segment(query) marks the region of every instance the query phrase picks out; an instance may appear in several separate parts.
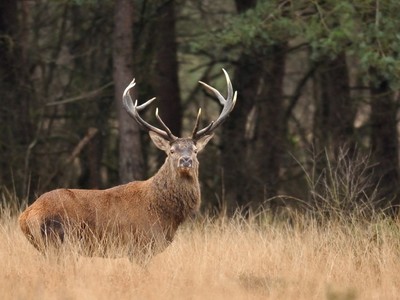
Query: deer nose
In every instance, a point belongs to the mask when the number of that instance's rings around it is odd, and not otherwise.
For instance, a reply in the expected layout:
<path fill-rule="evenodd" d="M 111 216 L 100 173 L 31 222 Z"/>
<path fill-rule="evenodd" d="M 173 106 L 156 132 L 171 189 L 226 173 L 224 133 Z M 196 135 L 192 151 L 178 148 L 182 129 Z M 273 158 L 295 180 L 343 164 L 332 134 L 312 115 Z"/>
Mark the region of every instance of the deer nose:
<path fill-rule="evenodd" d="M 184 156 L 179 159 L 179 167 L 186 168 L 191 168 L 192 166 L 192 161 L 191 157 L 187 156 Z"/>

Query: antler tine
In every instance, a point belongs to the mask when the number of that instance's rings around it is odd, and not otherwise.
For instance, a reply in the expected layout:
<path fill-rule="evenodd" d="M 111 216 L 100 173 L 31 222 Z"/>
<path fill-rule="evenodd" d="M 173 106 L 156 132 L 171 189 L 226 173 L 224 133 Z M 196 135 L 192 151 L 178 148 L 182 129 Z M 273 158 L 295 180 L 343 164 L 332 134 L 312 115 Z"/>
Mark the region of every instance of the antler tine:
<path fill-rule="evenodd" d="M 207 134 L 211 133 L 220 125 L 225 121 L 229 114 L 233 109 L 235 105 L 237 97 L 237 91 L 233 92 L 232 84 L 228 74 L 224 69 L 222 69 L 225 75 L 227 83 L 227 98 L 225 99 L 218 90 L 211 86 L 201 81 L 198 82 L 208 89 L 213 92 L 223 106 L 223 108 L 219 116 L 216 120 L 212 122 L 206 127 L 200 130 L 193 134 L 193 138 L 197 139 Z"/>
<path fill-rule="evenodd" d="M 192 132 L 192 138 L 194 139 L 196 135 L 198 129 L 200 117 L 201 115 L 201 108 L 199 108 L 197 116 L 196 121 L 194 128 Z"/>
<path fill-rule="evenodd" d="M 231 81 L 228 74 L 225 69 L 222 68 L 223 71 L 227 82 L 227 90 L 228 92 L 227 99 L 232 99 L 233 93 L 233 89 Z M 233 110 L 233 107 L 232 108 Z"/>
<path fill-rule="evenodd" d="M 165 130 L 170 140 L 174 140 L 178 138 L 177 137 L 173 135 L 171 131 L 167 126 L 162 120 L 158 113 L 158 106 L 156 109 L 155 115 L 157 119 L 162 126 Z"/>
<path fill-rule="evenodd" d="M 123 104 L 125 109 L 132 118 L 140 125 L 145 129 L 149 131 L 152 131 L 164 138 L 171 141 L 177 139 L 171 132 L 158 115 L 158 113 L 156 110 L 156 116 L 159 121 L 161 120 L 161 123 L 166 131 L 160 129 L 148 123 L 140 117 L 138 112 L 141 111 L 151 104 L 156 98 L 155 97 L 138 106 L 137 103 L 137 99 L 134 104 L 131 97 L 129 92 L 131 88 L 133 88 L 136 84 L 135 79 L 134 78 L 124 91 L 123 96 Z"/>

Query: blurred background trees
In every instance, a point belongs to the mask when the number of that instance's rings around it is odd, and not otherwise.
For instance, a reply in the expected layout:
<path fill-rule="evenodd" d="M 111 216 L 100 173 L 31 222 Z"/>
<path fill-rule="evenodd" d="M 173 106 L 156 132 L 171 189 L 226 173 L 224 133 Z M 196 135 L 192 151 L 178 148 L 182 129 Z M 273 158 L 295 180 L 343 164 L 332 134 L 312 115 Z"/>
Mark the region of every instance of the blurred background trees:
<path fill-rule="evenodd" d="M 221 68 L 228 70 L 238 94 L 237 106 L 200 159 L 204 207 L 234 210 L 238 205 L 246 210 L 264 205 L 275 211 L 295 198 L 312 206 L 316 193 L 307 183 L 311 174 L 326 174 L 329 166 L 343 160 L 343 148 L 349 161 L 363 153 L 371 158 L 367 175 L 373 183 L 362 187 L 364 195 L 351 201 L 365 201 L 365 194 L 373 193 L 378 207 L 395 209 L 399 203 L 398 114 L 400 67 L 399 1 L 331 0 L 318 1 L 250 0 L 215 1 L 173 0 L 142 1 L 134 0 L 102 1 L 95 0 L 31 1 L 18 0 L 0 3 L 0 189 L 14 193 L 22 200 L 33 201 L 37 195 L 57 187 L 105 188 L 132 180 L 150 177 L 160 164 L 159 154 L 149 142 L 147 135 L 141 131 L 121 108 L 121 96 L 124 88 L 134 76 L 137 82 L 136 95 L 141 102 L 157 95 L 161 116 L 176 135 L 187 135 L 191 130 L 198 107 L 202 106 L 204 125 L 219 114 L 219 104 L 201 89 L 196 81 L 203 80 L 224 91 L 226 87 Z M 154 120 L 154 107 L 146 111 L 146 120 Z"/>

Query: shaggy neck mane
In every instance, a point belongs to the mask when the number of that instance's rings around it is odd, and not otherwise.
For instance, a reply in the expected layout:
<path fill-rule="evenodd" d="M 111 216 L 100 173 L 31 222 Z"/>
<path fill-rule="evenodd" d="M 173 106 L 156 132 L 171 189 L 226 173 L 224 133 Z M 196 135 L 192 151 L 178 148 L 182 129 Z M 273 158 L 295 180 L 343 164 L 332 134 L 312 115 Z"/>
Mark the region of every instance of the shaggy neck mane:
<path fill-rule="evenodd" d="M 163 218 L 168 219 L 174 219 L 177 224 L 178 225 L 186 219 L 190 215 L 197 210 L 200 202 L 200 188 L 198 178 L 198 168 L 196 167 L 187 174 L 182 174 L 170 166 L 170 162 L 167 159 L 163 165 L 156 174 L 152 178 L 154 191 L 156 196 L 155 199 L 155 206 L 162 211 Z"/>

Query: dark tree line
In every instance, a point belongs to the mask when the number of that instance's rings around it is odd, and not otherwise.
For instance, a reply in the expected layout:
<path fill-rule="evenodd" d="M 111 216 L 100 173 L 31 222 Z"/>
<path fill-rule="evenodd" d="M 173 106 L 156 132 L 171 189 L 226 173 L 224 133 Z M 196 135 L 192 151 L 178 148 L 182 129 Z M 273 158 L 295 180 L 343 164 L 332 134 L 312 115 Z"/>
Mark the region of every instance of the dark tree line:
<path fill-rule="evenodd" d="M 239 94 L 237 106 L 201 159 L 201 174 L 203 189 L 203 202 L 206 207 L 220 207 L 226 204 L 231 212 L 238 206 L 246 209 L 266 205 L 274 211 L 288 204 L 286 195 L 312 204 L 313 197 L 307 184 L 308 172 L 326 173 L 330 166 L 341 161 L 344 148 L 349 161 L 360 155 L 369 155 L 368 176 L 372 183 L 365 187 L 365 194 L 374 193 L 377 206 L 395 208 L 399 203 L 398 189 L 399 183 L 398 139 L 399 59 L 400 39 L 397 30 L 400 24 L 396 12 L 400 7 L 399 1 L 285 1 L 239 0 L 216 3 L 192 0 L 170 1 L 143 1 L 129 0 L 107 1 L 48 1 L 20 1 L 0 3 L 0 189 L 14 193 L 22 200 L 34 200 L 36 195 L 56 187 L 106 188 L 124 182 L 146 178 L 161 164 L 159 154 L 150 146 L 148 138 L 123 110 L 120 95 L 134 76 L 137 82 L 136 96 L 140 102 L 156 96 L 161 116 L 175 135 L 187 135 L 192 128 L 198 106 L 204 110 L 202 123 L 210 122 L 219 112 L 217 103 L 198 86 L 197 80 L 205 81 L 223 90 L 225 86 L 220 67 L 227 69 Z M 154 122 L 154 106 L 145 113 L 146 120 Z M 322 153 L 329 162 L 315 158 Z"/>

